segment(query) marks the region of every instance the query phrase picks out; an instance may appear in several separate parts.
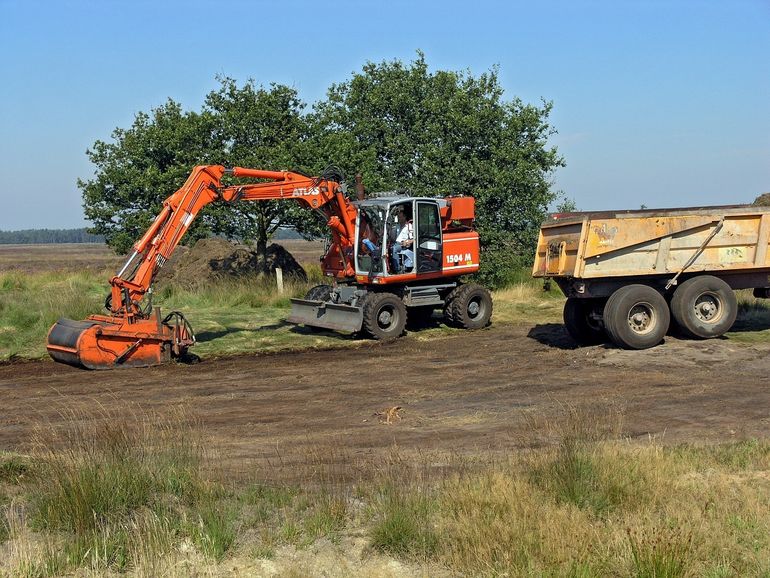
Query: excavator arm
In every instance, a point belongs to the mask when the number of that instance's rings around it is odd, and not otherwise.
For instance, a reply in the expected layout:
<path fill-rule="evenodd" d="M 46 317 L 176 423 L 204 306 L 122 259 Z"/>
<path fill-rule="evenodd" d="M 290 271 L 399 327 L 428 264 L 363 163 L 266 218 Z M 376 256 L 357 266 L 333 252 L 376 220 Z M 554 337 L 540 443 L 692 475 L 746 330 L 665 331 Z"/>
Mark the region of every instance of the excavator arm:
<path fill-rule="evenodd" d="M 239 167 L 227 168 L 220 165 L 195 166 L 182 187 L 166 199 L 159 214 L 143 236 L 134 244 L 132 254 L 118 273 L 110 280 L 111 291 L 106 303 L 110 315 L 92 315 L 83 321 L 60 319 L 48 332 L 47 349 L 53 360 L 93 369 L 145 366 L 163 363 L 173 356 L 184 356 L 188 347 L 195 342 L 189 325 L 180 313 L 174 312 L 163 318 L 158 307 L 153 308 L 150 299 L 143 303 L 157 273 L 170 257 L 202 208 L 215 201 L 228 202 L 291 199 L 323 214 L 331 231 L 332 243 L 323 263 L 326 273 L 341 278 L 354 276 L 354 270 L 351 258 L 355 224 L 356 210 L 345 196 L 339 183 L 331 177 L 311 177 L 290 171 L 269 171 Z M 241 179 L 255 179 L 259 182 L 223 186 L 221 180 L 226 175 Z"/>
<path fill-rule="evenodd" d="M 215 201 L 228 202 L 291 199 L 323 214 L 331 231 L 333 240 L 332 246 L 343 248 L 351 246 L 354 232 L 355 210 L 344 195 L 338 183 L 332 180 L 286 171 L 270 171 L 238 167 L 228 168 L 218 165 L 196 166 L 183 186 L 164 201 L 162 210 L 142 237 L 134 244 L 131 256 L 117 275 L 109 281 L 112 287 L 108 307 L 114 315 L 143 315 L 140 302 L 149 289 L 156 274 L 169 258 L 202 208 Z M 258 179 L 262 182 L 227 186 L 221 186 L 221 179 L 225 175 L 242 178 Z M 336 276 L 345 277 L 353 274 L 352 264 L 345 259 Z"/>

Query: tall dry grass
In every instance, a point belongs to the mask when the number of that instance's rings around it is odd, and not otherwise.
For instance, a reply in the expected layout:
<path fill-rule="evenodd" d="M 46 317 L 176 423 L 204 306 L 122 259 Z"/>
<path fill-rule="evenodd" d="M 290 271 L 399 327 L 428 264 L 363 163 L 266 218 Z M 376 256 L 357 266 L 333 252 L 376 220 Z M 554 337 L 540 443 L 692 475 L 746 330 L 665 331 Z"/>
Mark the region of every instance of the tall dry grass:
<path fill-rule="evenodd" d="M 101 310 L 106 292 L 104 279 L 90 271 L 64 274 L 60 272 L 30 273 L 11 272 L 0 274 L 0 358 L 27 357 L 38 357 L 45 354 L 45 336 L 52 325 L 61 317 L 81 319 L 90 314 Z"/>
<path fill-rule="evenodd" d="M 555 443 L 550 447 L 513 455 L 432 483 L 389 474 L 387 488 L 371 495 L 371 545 L 396 556 L 429 560 L 467 576 L 621 576 L 658 577 L 711 576 L 761 576 L 770 568 L 770 442 L 750 440 L 712 446 L 677 446 L 667 449 L 653 440 L 635 444 L 624 438 L 615 415 L 567 407 L 563 418 L 553 425 Z"/>
<path fill-rule="evenodd" d="M 477 576 L 638 576 L 642 577 L 761 576 L 770 568 L 770 442 L 752 439 L 710 446 L 682 445 L 666 447 L 653 440 L 632 442 L 624 436 L 621 410 L 588 406 L 565 406 L 560 418 L 550 424 L 549 446 L 505 455 L 415 456 L 394 448 L 388 457 L 366 467 L 356 462 L 356 478 L 341 467 L 348 455 L 308 455 L 306 483 L 290 487 L 257 483 L 228 488 L 208 478 L 205 453 L 194 423 L 181 414 L 159 416 L 131 408 L 70 413 L 65 427 L 42 430 L 28 456 L 4 455 L 0 461 L 0 514 L 6 529 L 0 544 L 0 575 L 49 576 L 81 571 L 93 575 L 125 573 L 144 576 L 173 575 L 222 569 L 222 561 L 270 558 L 277 568 L 291 568 L 290 560 L 282 560 L 284 549 L 334 548 L 338 556 L 351 556 L 344 545 L 363 536 L 369 546 L 363 557 L 392 557 L 411 568 Z"/>
<path fill-rule="evenodd" d="M 208 481 L 203 475 L 204 450 L 194 423 L 182 412 L 173 411 L 162 415 L 145 412 L 136 406 L 106 407 L 96 405 L 87 409 L 66 410 L 62 425 L 39 428 L 30 450 L 30 473 L 25 480 L 22 507 L 6 507 L 7 537 L 13 547 L 7 569 L 11 574 L 43 576 L 56 575 L 83 567 L 95 572 L 122 571 L 144 572 L 163 564 L 185 538 L 195 544 L 202 555 L 215 560 L 223 558 L 234 542 L 233 514 L 220 506 L 226 493 L 220 485 Z"/>

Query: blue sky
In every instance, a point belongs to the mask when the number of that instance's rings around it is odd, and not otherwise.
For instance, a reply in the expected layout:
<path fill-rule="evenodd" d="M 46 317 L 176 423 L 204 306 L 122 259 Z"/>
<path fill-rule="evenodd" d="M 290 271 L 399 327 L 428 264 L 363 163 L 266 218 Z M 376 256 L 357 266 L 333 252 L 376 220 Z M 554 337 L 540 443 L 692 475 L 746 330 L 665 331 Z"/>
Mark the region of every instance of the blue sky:
<path fill-rule="evenodd" d="M 551 121 L 559 133 L 553 139 L 568 164 L 554 175 L 554 185 L 585 210 L 743 203 L 770 189 L 770 0 L 694 1 L 403 1 L 220 1 L 0 0 L 0 166 L 2 173 L 0 229 L 77 227 L 85 224 L 76 178 L 89 178 L 94 172 L 84 152 L 97 139 L 108 139 L 114 127 L 128 127 L 137 111 L 148 111 L 171 97 L 190 109 L 199 109 L 206 93 L 216 87 L 215 75 L 293 85 L 308 103 L 323 97 L 330 83 L 343 81 L 369 60 L 412 59 L 420 48 L 432 69 L 468 69 L 476 75 L 498 64 L 505 95 L 536 103 L 542 97 L 555 103 Z"/>

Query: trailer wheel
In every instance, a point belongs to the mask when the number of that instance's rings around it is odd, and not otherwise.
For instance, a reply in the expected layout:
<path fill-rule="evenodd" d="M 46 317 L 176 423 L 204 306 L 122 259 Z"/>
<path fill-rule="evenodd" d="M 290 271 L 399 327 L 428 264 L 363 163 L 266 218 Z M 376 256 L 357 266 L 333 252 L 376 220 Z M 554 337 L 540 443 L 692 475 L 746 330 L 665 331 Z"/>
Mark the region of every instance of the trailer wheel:
<path fill-rule="evenodd" d="M 363 328 L 366 334 L 376 340 L 392 339 L 400 336 L 404 331 L 407 315 L 406 308 L 402 300 L 397 296 L 391 293 L 369 293 L 366 297 L 363 309 Z"/>
<path fill-rule="evenodd" d="M 671 310 L 673 317 L 686 334 L 692 337 L 706 339 L 720 336 L 729 330 L 735 321 L 738 307 L 735 294 L 728 284 L 719 278 L 708 275 L 701 275 L 690 279 L 684 282 L 675 290 L 671 302 Z"/>
<path fill-rule="evenodd" d="M 563 316 L 565 327 L 570 337 L 580 345 L 595 345 L 604 342 L 607 336 L 601 323 L 596 320 L 596 312 L 601 314 L 603 302 L 598 299 L 574 298 L 568 298 L 564 305 Z"/>
<path fill-rule="evenodd" d="M 468 284 L 460 287 L 451 303 L 451 314 L 453 322 L 455 325 L 465 329 L 477 329 L 486 326 L 492 314 L 492 300 L 489 291 L 485 288 L 476 284 Z"/>
<path fill-rule="evenodd" d="M 605 328 L 611 340 L 620 347 L 626 349 L 644 349 L 652 347 L 660 343 L 663 339 L 670 325 L 670 312 L 665 299 L 658 291 L 646 285 L 635 284 L 622 287 L 613 293 L 608 300 L 604 308 L 603 319 Z"/>

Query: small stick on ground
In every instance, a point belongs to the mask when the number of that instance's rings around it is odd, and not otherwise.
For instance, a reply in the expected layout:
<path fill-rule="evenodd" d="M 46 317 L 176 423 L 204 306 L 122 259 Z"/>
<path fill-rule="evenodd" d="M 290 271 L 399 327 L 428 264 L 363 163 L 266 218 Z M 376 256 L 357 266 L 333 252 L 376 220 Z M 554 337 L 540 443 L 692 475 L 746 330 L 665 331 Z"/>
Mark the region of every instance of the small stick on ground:
<path fill-rule="evenodd" d="M 394 406 L 383 411 L 373 413 L 373 415 L 380 417 L 380 423 L 384 423 L 390 425 L 395 421 L 403 419 L 399 414 L 399 411 L 402 409 L 401 406 Z M 385 418 L 384 420 L 381 418 Z"/>

